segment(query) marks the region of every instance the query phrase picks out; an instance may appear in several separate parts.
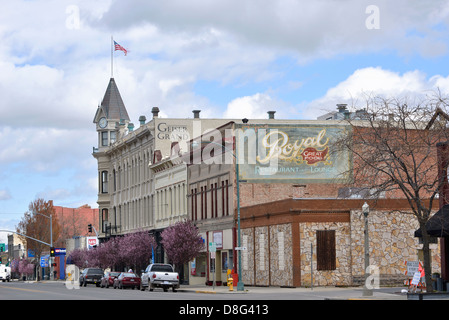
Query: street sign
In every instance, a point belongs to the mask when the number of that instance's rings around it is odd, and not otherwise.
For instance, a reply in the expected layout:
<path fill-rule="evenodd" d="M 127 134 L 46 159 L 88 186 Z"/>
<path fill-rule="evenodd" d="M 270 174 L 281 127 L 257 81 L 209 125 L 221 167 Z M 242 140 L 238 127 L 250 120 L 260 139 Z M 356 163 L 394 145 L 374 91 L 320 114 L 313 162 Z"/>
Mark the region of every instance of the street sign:
<path fill-rule="evenodd" d="M 48 262 L 49 256 L 50 255 L 45 255 L 47 256 L 42 256 L 40 260 L 40 266 L 43 267 L 48 267 L 49 265 L 49 260 Z"/>
<path fill-rule="evenodd" d="M 419 284 L 421 277 L 421 273 L 417 271 L 416 273 L 415 271 L 413 278 L 411 282 L 411 284 L 417 286 Z"/>
<path fill-rule="evenodd" d="M 417 271 L 418 273 L 419 266 L 419 262 L 417 261 L 407 261 L 407 274 L 410 275 L 414 275 Z"/>
<path fill-rule="evenodd" d="M 235 250 L 238 251 L 246 251 L 247 249 L 247 247 L 235 247 Z"/>
<path fill-rule="evenodd" d="M 212 252 L 216 252 L 216 243 L 214 242 L 210 242 L 209 245 L 209 251 Z"/>

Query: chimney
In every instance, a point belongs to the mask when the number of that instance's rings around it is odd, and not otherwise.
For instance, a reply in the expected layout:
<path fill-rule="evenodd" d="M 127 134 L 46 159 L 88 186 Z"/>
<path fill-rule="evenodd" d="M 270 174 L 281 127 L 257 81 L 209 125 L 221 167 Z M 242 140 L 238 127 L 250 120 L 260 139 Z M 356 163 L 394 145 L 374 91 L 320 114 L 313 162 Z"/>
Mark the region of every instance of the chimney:
<path fill-rule="evenodd" d="M 152 162 L 153 164 L 158 162 L 162 160 L 162 154 L 160 150 L 155 150 L 154 153 L 153 158 L 153 162 Z"/>
<path fill-rule="evenodd" d="M 200 118 L 199 113 L 200 115 L 201 110 L 194 110 L 192 111 L 194 115 L 194 119 L 196 119 Z"/>
<path fill-rule="evenodd" d="M 139 118 L 140 126 L 143 126 L 145 124 L 146 118 L 144 115 L 141 115 Z"/>
<path fill-rule="evenodd" d="M 243 118 L 245 119 L 242 119 L 242 121 L 244 124 L 248 123 L 249 120 L 247 118 Z"/>
<path fill-rule="evenodd" d="M 181 150 L 179 144 L 179 143 L 177 140 L 176 142 L 172 142 L 171 145 L 171 152 L 170 157 L 180 156 L 179 155 L 181 154 Z"/>
<path fill-rule="evenodd" d="M 275 119 L 274 114 L 277 112 L 275 111 L 269 111 L 267 112 L 268 114 L 268 119 Z"/>
<path fill-rule="evenodd" d="M 337 106 L 338 112 L 342 113 L 346 111 L 346 108 L 347 104 L 337 104 Z"/>
<path fill-rule="evenodd" d="M 129 123 L 128 126 L 129 133 L 130 132 L 132 132 L 134 128 L 134 124 L 133 123 Z"/>
<path fill-rule="evenodd" d="M 152 112 L 153 116 L 153 120 L 155 118 L 158 118 L 159 108 L 157 107 L 153 107 L 151 112 Z"/>

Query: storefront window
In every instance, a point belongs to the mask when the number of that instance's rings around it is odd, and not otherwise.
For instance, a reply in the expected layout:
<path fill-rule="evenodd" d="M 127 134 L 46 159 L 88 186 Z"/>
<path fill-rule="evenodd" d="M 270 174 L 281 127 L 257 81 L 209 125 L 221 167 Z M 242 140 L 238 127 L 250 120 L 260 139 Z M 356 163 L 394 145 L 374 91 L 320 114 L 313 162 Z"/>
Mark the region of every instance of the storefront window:
<path fill-rule="evenodd" d="M 207 259 L 206 253 L 201 253 L 195 260 L 195 270 L 194 274 L 191 275 L 201 277 L 206 277 L 206 263 Z"/>

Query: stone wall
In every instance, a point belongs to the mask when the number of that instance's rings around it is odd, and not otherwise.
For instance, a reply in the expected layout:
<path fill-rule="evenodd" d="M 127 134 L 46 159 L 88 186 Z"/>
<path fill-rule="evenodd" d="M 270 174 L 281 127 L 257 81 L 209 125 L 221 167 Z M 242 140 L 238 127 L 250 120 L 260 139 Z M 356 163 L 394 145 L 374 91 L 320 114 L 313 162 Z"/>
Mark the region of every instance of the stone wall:
<path fill-rule="evenodd" d="M 351 266 L 350 223 L 314 223 L 300 223 L 301 261 L 301 280 L 302 286 L 311 286 L 311 271 L 313 267 L 313 286 L 324 286 L 347 285 L 351 284 Z M 336 244 L 336 269 L 332 270 L 318 271 L 316 262 L 317 260 L 316 253 L 316 230 L 335 230 Z M 312 249 L 313 251 L 313 257 L 312 266 L 310 260 Z"/>
<path fill-rule="evenodd" d="M 370 211 L 368 218 L 370 265 L 374 265 L 379 269 L 381 284 L 392 283 L 401 283 L 408 277 L 405 276 L 406 268 L 405 261 L 414 261 L 418 260 L 418 252 L 422 247 L 418 239 L 414 237 L 414 232 L 419 226 L 416 218 L 411 214 Z M 351 246 L 353 265 L 353 271 L 354 283 L 360 283 L 363 278 L 364 268 L 364 218 L 361 210 L 355 210 L 351 212 Z M 440 251 L 439 244 L 431 244 L 430 247 L 432 255 L 432 270 L 436 272 L 440 271 Z"/>
<path fill-rule="evenodd" d="M 243 280 L 246 285 L 266 286 L 293 286 L 293 265 L 293 257 L 291 229 L 291 224 L 276 225 L 242 229 L 242 245 L 248 249 L 242 252 L 242 274 Z"/>
<path fill-rule="evenodd" d="M 300 273 L 300 285 L 306 287 L 311 286 L 311 270 L 313 270 L 313 286 L 339 286 L 362 285 L 364 280 L 364 219 L 361 210 L 350 210 L 350 222 L 296 222 L 253 227 L 242 229 L 242 246 L 248 247 L 246 251 L 242 251 L 243 280 L 246 285 L 269 286 L 293 286 L 293 271 Z M 380 278 L 380 285 L 401 284 L 407 278 L 405 261 L 418 261 L 418 253 L 422 246 L 414 236 L 414 231 L 418 228 L 416 220 L 413 215 L 409 214 L 371 211 L 368 219 L 369 235 L 370 264 L 378 270 Z M 317 270 L 317 244 L 316 235 L 318 230 L 335 230 L 336 254 L 336 270 Z M 440 269 L 440 253 L 439 244 L 431 244 L 432 256 L 432 269 L 437 273 Z M 292 226 L 299 227 L 299 249 L 293 252 Z M 299 254 L 299 270 L 294 268 L 293 263 Z M 312 266 L 311 263 L 311 244 L 313 249 Z"/>

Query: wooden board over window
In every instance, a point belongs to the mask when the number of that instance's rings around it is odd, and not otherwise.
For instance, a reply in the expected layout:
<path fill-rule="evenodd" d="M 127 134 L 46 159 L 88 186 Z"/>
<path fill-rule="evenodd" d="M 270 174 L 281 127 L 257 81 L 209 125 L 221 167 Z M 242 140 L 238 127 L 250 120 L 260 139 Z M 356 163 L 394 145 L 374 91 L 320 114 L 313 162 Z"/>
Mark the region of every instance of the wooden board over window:
<path fill-rule="evenodd" d="M 317 270 L 336 270 L 336 253 L 335 230 L 316 230 L 317 242 Z"/>

